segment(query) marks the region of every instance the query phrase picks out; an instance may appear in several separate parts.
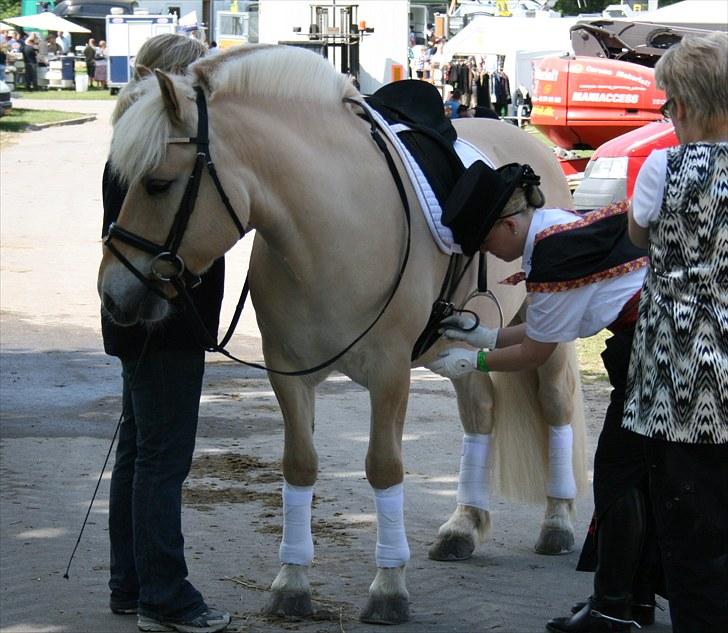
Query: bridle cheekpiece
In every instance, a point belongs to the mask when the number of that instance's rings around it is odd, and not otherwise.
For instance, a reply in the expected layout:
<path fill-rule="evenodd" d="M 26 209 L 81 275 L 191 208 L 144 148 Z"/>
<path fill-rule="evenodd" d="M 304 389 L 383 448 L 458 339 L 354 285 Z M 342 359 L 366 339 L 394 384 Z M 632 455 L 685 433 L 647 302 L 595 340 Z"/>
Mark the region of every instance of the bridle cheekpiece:
<path fill-rule="evenodd" d="M 241 238 L 245 235 L 246 229 L 238 217 L 220 181 L 209 150 L 208 119 L 207 105 L 204 93 L 200 87 L 195 86 L 196 102 L 198 114 L 197 135 L 193 137 L 174 137 L 167 139 L 167 144 L 195 144 L 197 151 L 194 167 L 188 179 L 183 196 L 168 235 L 163 245 L 151 241 L 121 227 L 115 222 L 111 224 L 103 243 L 129 271 L 133 274 L 149 289 L 162 298 L 168 299 L 152 281 L 170 282 L 178 291 L 186 286 L 193 287 L 200 283 L 199 277 L 190 273 L 178 251 L 196 203 L 203 171 L 206 168 L 230 217 L 235 225 Z M 115 239 L 154 256 L 150 265 L 150 275 L 145 275 L 128 260 L 113 243 Z"/>

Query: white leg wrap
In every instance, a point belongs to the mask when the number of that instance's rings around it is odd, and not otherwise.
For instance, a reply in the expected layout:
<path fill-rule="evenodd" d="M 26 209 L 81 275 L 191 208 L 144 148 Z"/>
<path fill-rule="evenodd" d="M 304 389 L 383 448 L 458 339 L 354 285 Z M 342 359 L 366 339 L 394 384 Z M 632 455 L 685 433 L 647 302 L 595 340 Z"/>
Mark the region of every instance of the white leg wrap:
<path fill-rule="evenodd" d="M 384 489 L 374 489 L 377 525 L 376 563 L 378 568 L 391 568 L 402 567 L 411 558 L 405 530 L 403 511 L 403 483 Z"/>
<path fill-rule="evenodd" d="M 562 499 L 574 499 L 576 495 L 576 484 L 573 472 L 572 452 L 573 440 L 573 434 L 571 424 L 557 427 L 549 426 L 549 480 L 547 486 L 547 496 Z"/>
<path fill-rule="evenodd" d="M 457 503 L 489 511 L 489 452 L 490 434 L 464 434 L 463 441 L 457 495 Z"/>
<path fill-rule="evenodd" d="M 313 493 L 313 486 L 294 486 L 284 481 L 282 493 L 283 501 L 283 535 L 279 550 L 279 558 L 282 563 L 309 566 L 313 560 L 314 550 L 311 529 L 311 508 Z"/>

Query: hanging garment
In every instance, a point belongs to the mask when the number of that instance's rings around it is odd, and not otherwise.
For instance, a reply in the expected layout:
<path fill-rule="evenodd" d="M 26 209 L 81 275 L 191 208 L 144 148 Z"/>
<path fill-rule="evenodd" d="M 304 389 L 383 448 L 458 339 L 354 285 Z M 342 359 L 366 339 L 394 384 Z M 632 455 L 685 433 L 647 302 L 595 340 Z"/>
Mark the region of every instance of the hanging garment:
<path fill-rule="evenodd" d="M 491 107 L 490 82 L 490 76 L 487 72 L 483 72 L 476 77 L 476 101 L 477 105 Z"/>

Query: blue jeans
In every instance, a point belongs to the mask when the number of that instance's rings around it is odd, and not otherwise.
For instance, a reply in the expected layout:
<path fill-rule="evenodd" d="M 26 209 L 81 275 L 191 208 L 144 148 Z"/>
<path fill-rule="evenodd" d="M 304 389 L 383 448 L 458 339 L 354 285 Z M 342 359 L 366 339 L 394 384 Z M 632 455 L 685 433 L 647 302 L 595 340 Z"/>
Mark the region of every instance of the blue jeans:
<path fill-rule="evenodd" d="M 179 620 L 196 617 L 207 608 L 201 595 L 186 578 L 188 573 L 184 555 L 184 541 L 181 530 L 181 489 L 190 469 L 195 442 L 204 365 L 204 350 L 150 350 L 140 362 L 123 360 L 123 419 L 120 427 L 116 457 L 111 480 L 109 507 L 109 532 L 111 547 L 110 587 L 113 600 L 137 600 L 142 615 Z"/>

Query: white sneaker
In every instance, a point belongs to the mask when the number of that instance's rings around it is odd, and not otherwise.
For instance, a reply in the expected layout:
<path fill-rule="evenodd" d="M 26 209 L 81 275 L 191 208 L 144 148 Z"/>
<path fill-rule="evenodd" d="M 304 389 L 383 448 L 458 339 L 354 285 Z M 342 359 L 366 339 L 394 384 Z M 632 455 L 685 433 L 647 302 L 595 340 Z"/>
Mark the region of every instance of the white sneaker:
<path fill-rule="evenodd" d="M 231 618 L 229 613 L 209 608 L 202 613 L 194 618 L 184 621 L 173 621 L 165 619 L 157 619 L 139 614 L 137 624 L 140 631 L 147 632 L 162 632 L 177 631 L 181 633 L 215 633 L 226 628 L 230 622 Z"/>

